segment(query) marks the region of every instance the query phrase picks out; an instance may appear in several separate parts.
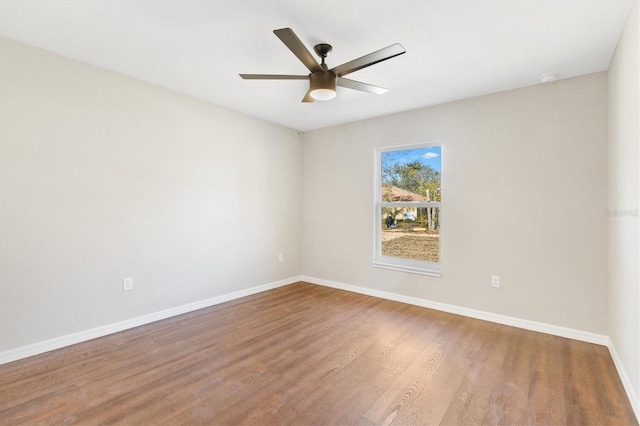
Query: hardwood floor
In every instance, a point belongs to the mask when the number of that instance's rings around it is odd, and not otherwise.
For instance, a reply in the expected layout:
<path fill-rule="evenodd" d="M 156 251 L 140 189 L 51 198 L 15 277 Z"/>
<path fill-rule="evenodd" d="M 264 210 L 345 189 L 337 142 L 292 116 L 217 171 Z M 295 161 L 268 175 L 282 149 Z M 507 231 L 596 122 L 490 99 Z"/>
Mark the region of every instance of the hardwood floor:
<path fill-rule="evenodd" d="M 637 424 L 607 348 L 390 301 L 303 283 L 302 282 L 0 366 L 0 425 L 29 424 L 411 424 L 561 424 L 592 425 Z"/>

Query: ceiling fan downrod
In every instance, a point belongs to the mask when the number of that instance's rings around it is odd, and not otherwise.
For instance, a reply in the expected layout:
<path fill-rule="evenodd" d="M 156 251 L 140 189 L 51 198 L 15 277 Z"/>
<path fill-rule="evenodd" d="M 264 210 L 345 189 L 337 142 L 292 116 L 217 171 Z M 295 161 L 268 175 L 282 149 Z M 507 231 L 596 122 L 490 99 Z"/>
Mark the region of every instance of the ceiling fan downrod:
<path fill-rule="evenodd" d="M 321 58 L 321 66 L 323 70 L 327 71 L 329 69 L 328 68 L 325 62 L 325 58 L 326 58 L 329 52 L 331 52 L 332 48 L 331 44 L 322 43 L 314 46 L 314 50 L 319 57 Z"/>

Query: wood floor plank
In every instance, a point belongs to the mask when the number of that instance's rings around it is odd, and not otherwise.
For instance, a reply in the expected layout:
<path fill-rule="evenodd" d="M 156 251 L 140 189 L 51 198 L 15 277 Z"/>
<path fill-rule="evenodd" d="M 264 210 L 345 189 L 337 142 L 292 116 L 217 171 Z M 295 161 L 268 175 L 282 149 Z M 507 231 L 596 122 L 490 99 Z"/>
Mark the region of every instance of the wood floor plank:
<path fill-rule="evenodd" d="M 439 344 L 432 344 L 427 347 L 378 400 L 370 410 L 365 414 L 365 418 L 373 421 L 378 424 L 392 424 L 396 418 L 401 418 L 404 414 L 411 406 L 416 398 L 432 377 L 440 366 L 444 356 L 444 350 Z"/>
<path fill-rule="evenodd" d="M 442 421 L 445 424 L 483 424 L 483 419 L 495 409 L 490 403 L 492 392 L 498 378 L 503 377 L 503 365 L 507 350 L 513 334 L 513 330 L 502 330 L 496 327 L 494 330 L 488 331 L 482 344 L 474 356 L 461 384 L 452 400 Z M 494 419 L 490 419 L 489 424 L 498 424 Z"/>
<path fill-rule="evenodd" d="M 635 416 L 626 400 L 615 397 L 624 393 L 624 388 L 616 369 L 610 354 L 607 348 L 603 346 L 593 346 L 593 350 L 596 352 L 595 361 L 597 364 L 596 370 L 598 371 L 598 385 L 601 390 L 600 404 L 609 424 L 632 424 L 635 420 Z"/>
<path fill-rule="evenodd" d="M 287 403 L 278 409 L 275 415 L 283 424 L 293 424 L 297 423 L 308 424 L 317 424 L 320 418 L 328 418 L 328 424 L 335 424 L 334 407 L 345 402 L 345 396 L 349 394 L 350 390 L 358 387 L 362 377 L 358 370 L 345 367 L 335 374 L 328 375 L 317 379 L 314 386 L 305 386 L 305 392 L 298 392 L 286 399 Z M 357 399 L 366 400 L 359 395 Z"/>
<path fill-rule="evenodd" d="M 567 422 L 571 424 L 585 424 L 589 421 L 594 424 L 607 424 L 606 417 L 601 411 L 599 401 L 599 388 L 595 388 L 598 374 L 592 367 L 595 360 L 593 356 L 592 345 L 583 342 L 573 341 L 566 341 L 562 343 L 565 351 L 565 396 L 567 416 Z"/>
<path fill-rule="evenodd" d="M 610 355 L 605 347 L 542 334 L 353 293 L 305 283 L 297 283 L 0 366 L 0 425 L 63 424 L 177 424 L 608 424 L 638 425 Z"/>
<path fill-rule="evenodd" d="M 454 316 L 447 327 L 437 337 L 435 341 L 447 348 L 445 356 L 441 366 L 419 394 L 411 407 L 398 421 L 402 424 L 440 424 L 451 406 L 466 375 L 486 339 L 487 334 L 493 326 L 483 322 L 475 322 L 468 318 Z"/>
<path fill-rule="evenodd" d="M 526 424 L 539 424 L 546 422 L 553 424 L 566 424 L 566 411 L 564 403 L 564 380 L 562 350 L 561 352 L 562 338 L 538 333 L 534 333 L 533 338 L 531 374 L 526 411 Z"/>
<path fill-rule="evenodd" d="M 357 424 L 369 408 L 382 394 L 385 390 L 366 381 L 361 380 L 349 389 L 339 395 L 338 401 L 314 421 L 315 424 L 338 425 L 346 425 Z"/>
<path fill-rule="evenodd" d="M 531 359 L 533 355 L 534 344 L 532 336 L 536 333 L 524 330 L 514 330 L 505 351 L 504 359 L 500 369 L 502 373 L 495 377 L 493 390 L 490 394 L 487 412 L 482 423 L 513 425 L 511 424 L 522 424 L 526 416 L 531 376 Z"/>

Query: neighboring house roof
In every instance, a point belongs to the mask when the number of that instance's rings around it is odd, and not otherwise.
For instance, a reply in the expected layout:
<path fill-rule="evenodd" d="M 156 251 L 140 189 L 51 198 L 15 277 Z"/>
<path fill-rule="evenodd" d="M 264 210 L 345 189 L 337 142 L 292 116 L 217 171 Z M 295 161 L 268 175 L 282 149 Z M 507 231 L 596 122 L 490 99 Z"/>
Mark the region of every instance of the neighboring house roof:
<path fill-rule="evenodd" d="M 392 201 L 415 202 L 422 201 L 420 202 L 428 201 L 426 197 L 403 189 L 393 186 L 384 186 L 382 189 L 382 199 L 386 201 Z"/>

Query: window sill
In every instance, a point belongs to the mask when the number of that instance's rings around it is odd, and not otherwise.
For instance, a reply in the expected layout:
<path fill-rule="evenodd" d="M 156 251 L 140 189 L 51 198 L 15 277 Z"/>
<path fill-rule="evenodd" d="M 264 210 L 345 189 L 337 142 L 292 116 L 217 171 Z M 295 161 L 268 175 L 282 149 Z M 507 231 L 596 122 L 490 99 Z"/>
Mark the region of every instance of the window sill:
<path fill-rule="evenodd" d="M 435 277 L 440 278 L 442 274 L 440 265 L 434 264 L 425 265 L 425 266 L 413 264 L 403 264 L 399 262 L 391 261 L 386 261 L 382 259 L 377 259 L 373 261 L 373 266 L 379 268 L 392 270 Z"/>

